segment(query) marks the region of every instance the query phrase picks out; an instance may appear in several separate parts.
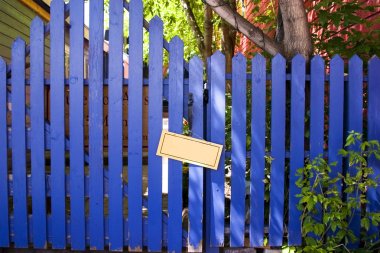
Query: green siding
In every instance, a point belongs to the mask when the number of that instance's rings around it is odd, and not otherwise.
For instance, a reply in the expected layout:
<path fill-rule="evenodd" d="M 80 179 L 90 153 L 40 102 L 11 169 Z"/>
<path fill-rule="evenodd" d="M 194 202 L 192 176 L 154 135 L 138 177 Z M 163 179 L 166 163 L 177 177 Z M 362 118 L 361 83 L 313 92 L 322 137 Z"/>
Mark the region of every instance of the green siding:
<path fill-rule="evenodd" d="M 30 42 L 29 35 L 30 37 L 30 24 L 33 18 L 37 15 L 35 12 L 24 5 L 17 0 L 0 0 L 0 54 L 6 61 L 8 65 L 10 63 L 11 47 L 14 40 L 18 37 L 20 37 L 26 41 L 28 46 Z M 50 39 L 48 36 L 45 40 L 45 76 L 48 77 L 50 68 L 49 64 L 50 60 Z M 29 61 L 29 57 L 27 57 L 26 61 L 28 66 Z M 26 73 L 29 73 L 28 69 Z"/>

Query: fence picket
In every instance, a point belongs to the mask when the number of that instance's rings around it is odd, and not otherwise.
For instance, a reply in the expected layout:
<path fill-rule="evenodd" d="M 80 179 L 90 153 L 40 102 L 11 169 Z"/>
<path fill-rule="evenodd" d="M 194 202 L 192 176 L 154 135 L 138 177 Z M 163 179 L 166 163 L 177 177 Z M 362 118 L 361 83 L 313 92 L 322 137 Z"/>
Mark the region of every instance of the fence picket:
<path fill-rule="evenodd" d="M 232 142 L 231 167 L 231 192 L 230 237 L 230 247 L 244 247 L 245 217 L 245 186 L 246 150 L 246 96 L 246 60 L 244 56 L 239 53 L 232 60 L 232 115 L 231 138 Z"/>
<path fill-rule="evenodd" d="M 203 209 L 203 168 L 192 164 L 189 164 L 189 217 L 189 237 L 188 242 L 189 252 L 202 252 L 202 243 Z M 203 65 L 201 60 L 197 57 L 193 57 L 189 63 L 189 91 L 193 98 L 192 105 L 193 110 L 192 113 L 192 137 L 196 138 L 203 139 Z"/>
<path fill-rule="evenodd" d="M 35 248 L 46 248 L 47 240 L 46 200 L 46 195 L 45 191 L 46 187 L 45 178 L 45 138 L 44 123 L 45 119 L 44 98 L 44 25 L 42 20 L 38 16 L 32 21 L 30 39 L 31 48 L 30 57 L 31 62 L 30 71 L 30 101 L 31 135 L 30 139 L 31 143 L 31 158 L 32 186 L 33 230 L 33 243 Z"/>
<path fill-rule="evenodd" d="M 109 244 L 110 250 L 123 251 L 123 179 L 122 175 L 123 171 L 123 132 L 122 134 L 123 85 L 123 0 L 110 0 L 110 15 L 109 42 L 110 47 L 109 52 L 109 88 L 108 92 L 109 100 L 108 110 L 109 124 L 108 134 L 109 168 Z"/>
<path fill-rule="evenodd" d="M 339 173 L 342 173 L 342 158 L 339 154 L 339 150 L 343 147 L 343 117 L 344 95 L 344 64 L 342 58 L 339 56 L 334 56 L 330 62 L 330 75 L 329 108 L 329 114 L 328 151 L 328 162 L 331 163 L 336 162 L 336 165 L 331 167 L 331 178 L 337 177 Z M 340 180 L 336 183 L 335 187 L 337 187 L 338 192 L 341 192 L 341 182 Z"/>
<path fill-rule="evenodd" d="M 83 40 L 78 40 L 78 38 L 82 38 L 84 34 L 84 6 L 83 1 L 78 0 L 70 1 L 70 62 L 70 80 L 69 78 L 70 92 L 69 102 L 70 118 L 69 122 L 70 132 L 70 194 L 71 224 L 71 248 L 77 250 L 84 250 L 86 245 L 85 238 L 85 227 L 84 172 L 84 107 L 83 94 L 84 62 L 83 57 L 84 53 L 83 48 Z"/>
<path fill-rule="evenodd" d="M 204 174 L 205 178 L 205 203 L 205 233 L 204 237 L 205 241 L 205 247 L 204 251 L 211 253 L 215 253 L 219 252 L 219 248 L 212 246 L 211 239 L 211 229 L 212 231 L 211 215 L 213 208 L 213 204 L 211 200 L 212 198 L 211 170 L 206 170 Z M 210 99 L 212 93 L 211 76 L 212 66 L 211 68 L 212 57 L 207 57 L 207 64 L 206 68 L 208 80 L 207 83 L 207 89 L 206 98 L 208 102 L 206 106 L 206 113 L 205 117 L 206 123 L 205 130 L 206 138 L 209 142 L 211 139 L 211 113 L 212 109 Z"/>
<path fill-rule="evenodd" d="M 310 104 L 310 161 L 311 161 L 320 156 L 323 158 L 324 132 L 324 94 L 325 76 L 324 72 L 325 67 L 323 58 L 318 55 L 313 57 L 311 61 L 311 77 Z M 322 221 L 321 205 L 316 205 L 317 213 L 313 216 L 317 221 Z M 310 179 L 310 183 L 314 182 L 316 178 L 316 175 Z M 320 188 L 315 189 L 316 193 L 321 193 Z M 318 238 L 314 235 L 311 235 L 316 238 Z"/>
<path fill-rule="evenodd" d="M 142 112 L 142 96 L 143 74 L 143 32 L 143 4 L 141 0 L 130 0 L 129 43 L 130 41 L 129 50 L 130 55 L 129 74 L 129 79 L 128 94 L 134 94 L 129 96 L 128 107 L 128 181 L 129 185 L 128 190 L 128 207 L 129 212 L 128 216 L 129 232 L 129 249 L 132 251 L 141 251 L 142 249 L 142 198 Z"/>
<path fill-rule="evenodd" d="M 368 68 L 368 132 L 368 140 L 375 140 L 380 141 L 380 114 L 378 111 L 380 107 L 380 101 L 379 97 L 380 91 L 380 60 L 378 57 L 374 57 L 369 61 Z M 367 207 L 367 211 L 372 212 L 380 212 L 380 187 L 375 188 L 369 187 L 367 194 L 367 199 L 369 202 Z M 380 174 L 380 160 L 376 159 L 373 155 L 368 158 L 368 166 L 372 168 L 374 172 L 371 176 L 372 180 L 376 180 Z M 375 234 L 377 235 L 379 231 L 379 227 L 371 224 L 370 229 L 370 235 Z"/>
<path fill-rule="evenodd" d="M 215 252 L 224 247 L 225 229 L 225 151 L 216 172 L 189 164 L 189 231 L 183 231 L 183 180 L 182 162 L 169 160 L 169 185 L 168 214 L 162 213 L 162 159 L 155 154 L 162 129 L 162 117 L 163 95 L 169 98 L 169 131 L 183 133 L 183 119 L 188 118 L 191 123 L 192 137 L 203 139 L 207 133 L 207 140 L 225 145 L 226 79 L 232 80 L 232 150 L 226 157 L 231 157 L 232 170 L 229 242 L 231 247 L 245 247 L 246 192 L 245 171 L 247 154 L 246 147 L 246 81 L 251 78 L 252 84 L 250 175 L 250 211 L 249 230 L 251 247 L 261 247 L 264 243 L 264 226 L 266 100 L 266 60 L 260 54 L 253 58 L 251 76 L 246 74 L 246 59 L 240 54 L 234 57 L 232 74 L 225 74 L 226 60 L 221 51 L 208 58 L 208 91 L 203 91 L 203 67 L 201 59 L 195 56 L 187 67 L 183 59 L 184 45 L 178 36 L 169 43 L 163 38 L 163 22 L 156 16 L 149 24 L 143 19 L 143 0 L 133 0 L 129 3 L 121 0 L 110 0 L 109 79 L 103 79 L 104 1 L 90 1 L 89 74 L 89 146 L 89 155 L 85 154 L 84 139 L 84 70 L 85 42 L 79 38 L 84 38 L 84 2 L 79 0 L 71 0 L 66 7 L 63 0 L 53 0 L 51 4 L 51 23 L 45 26 L 40 18 L 35 18 L 31 23 L 30 48 L 21 38 L 14 41 L 11 53 L 11 66 L 8 70 L 4 58 L 0 58 L 0 207 L 0 247 L 8 247 L 12 243 L 18 248 L 27 248 L 32 242 L 34 248 L 46 248 L 50 242 L 53 249 L 64 249 L 69 241 L 72 250 L 83 250 L 88 246 L 92 249 L 103 250 L 106 242 L 111 250 L 122 251 L 124 245 L 128 245 L 130 251 L 142 251 L 146 245 L 149 251 L 161 251 L 164 246 L 171 252 L 181 252 L 186 239 L 189 252 Z M 269 246 L 282 246 L 285 231 L 290 245 L 300 245 L 302 241 L 300 211 L 297 207 L 300 190 L 296 185 L 296 171 L 304 166 L 305 151 L 305 82 L 310 80 L 310 160 L 324 153 L 325 63 L 319 55 L 311 59 L 311 75 L 305 74 L 305 59 L 298 54 L 292 61 L 290 76 L 286 72 L 286 60 L 279 54 L 272 59 L 271 88 L 271 153 L 269 220 Z M 343 172 L 354 174 L 356 170 L 338 155 L 348 131 L 363 132 L 363 83 L 368 82 L 368 139 L 380 140 L 380 120 L 378 94 L 380 90 L 380 59 L 374 56 L 368 64 L 368 80 L 364 77 L 362 60 L 356 55 L 349 60 L 347 78 L 344 73 L 344 61 L 337 55 L 330 62 L 328 153 L 329 163 L 336 162 L 332 167 L 331 178 Z M 123 75 L 123 8 L 130 10 L 128 102 L 128 185 L 123 182 Z M 143 84 L 143 26 L 150 32 L 149 69 L 148 138 L 148 202 L 143 196 Z M 103 128 L 103 85 L 108 85 L 108 157 L 109 170 L 104 171 Z M 70 77 L 65 81 L 65 18 L 70 8 Z M 289 217 L 284 218 L 287 180 L 285 172 L 287 127 L 290 132 Z M 367 191 L 367 212 L 380 212 L 380 188 Z M 70 141 L 65 136 L 65 87 L 67 80 L 70 86 L 69 121 Z M 361 208 L 356 208 L 349 225 L 355 236 L 360 237 Z M 169 86 L 163 78 L 163 48 L 169 49 Z M 291 81 L 290 125 L 286 127 L 287 97 L 287 80 Z M 367 162 L 374 170 L 373 179 L 380 174 L 380 162 L 371 156 Z M 359 202 L 357 192 L 344 195 L 342 181 L 337 181 L 336 186 L 342 198 L 353 198 Z M 46 34 L 50 34 L 50 63 L 45 63 L 44 46 Z M 51 149 L 51 175 L 45 175 L 45 152 Z M 128 221 L 123 218 L 123 198 L 128 195 Z M 31 175 L 27 175 L 27 148 L 31 151 Z M 30 81 L 26 79 L 26 57 L 30 53 Z M 70 175 L 66 176 L 66 150 L 70 151 Z M 45 64 L 50 65 L 50 81 L 44 84 Z M 46 108 L 45 85 L 50 85 L 50 105 Z M 104 213 L 104 196 L 109 197 L 108 218 Z M 30 85 L 30 108 L 26 104 L 26 84 Z M 85 216 L 85 196 L 89 197 L 89 218 Z M 51 196 L 51 217 L 47 211 L 46 198 Z M 316 205 L 317 213 L 314 218 L 322 220 L 321 206 Z M 360 241 L 349 243 L 348 248 L 358 248 Z M 85 164 L 89 161 L 89 177 L 85 176 Z M 148 219 L 143 218 L 143 208 L 148 207 Z M 379 228 L 371 225 L 369 233 L 377 233 Z M 66 210 L 66 197 L 70 197 L 70 210 Z M 49 112 L 51 123 L 45 121 L 45 111 Z M 184 78 L 185 69 L 189 69 L 189 79 Z M 13 214 L 8 203 L 13 198 Z M 30 130 L 26 120 L 29 115 L 31 124 Z M 357 143 L 351 150 L 360 150 Z M 12 173 L 8 171 L 10 157 Z M 29 208 L 28 196 L 33 203 Z M 207 115 L 205 102 L 208 98 Z"/>
<path fill-rule="evenodd" d="M 354 131 L 359 133 L 363 133 L 363 112 L 362 114 L 363 106 L 363 63 L 361 59 L 355 54 L 349 61 L 348 86 L 348 96 L 347 127 L 346 131 Z M 349 228 L 353 231 L 354 235 L 359 239 L 360 238 L 361 218 L 361 211 L 360 206 L 353 210 L 353 216 L 350 220 Z M 351 198 L 355 198 L 359 205 L 360 201 L 358 193 L 360 192 L 356 191 L 355 192 L 347 194 L 347 199 Z M 349 247 L 352 248 L 359 248 L 359 240 L 358 241 L 354 242 L 350 242 Z M 349 167 L 347 171 L 349 173 L 352 175 L 356 175 L 356 167 Z M 351 147 L 352 150 L 359 151 L 360 149 L 359 142 L 353 147 Z"/>
<path fill-rule="evenodd" d="M 3 208 L 0 208 L 0 247 L 9 247 L 10 243 L 9 222 L 9 213 L 8 190 L 8 161 L 7 150 L 8 144 L 7 135 L 7 95 L 6 72 L 6 63 L 2 57 L 0 57 L 0 206 Z"/>
<path fill-rule="evenodd" d="M 162 116 L 163 78 L 162 74 L 163 62 L 163 23 L 161 19 L 156 16 L 150 21 L 149 25 L 150 29 L 149 50 L 149 111 L 148 153 L 148 187 L 149 191 L 148 202 L 148 208 L 149 212 L 148 217 L 148 249 L 152 251 L 161 251 L 162 245 L 162 158 L 156 155 L 156 147 L 158 147 L 160 137 L 162 129 Z"/>
<path fill-rule="evenodd" d="M 218 51 L 211 56 L 211 82 L 212 88 L 210 94 L 211 111 L 210 112 L 211 116 L 210 129 L 210 141 L 223 145 L 225 144 L 225 56 L 219 51 Z M 225 172 L 224 174 L 225 151 L 223 150 L 217 171 L 210 171 L 211 194 L 211 198 L 210 223 L 211 230 L 210 233 L 210 243 L 211 247 L 223 247 L 224 243 L 224 216 L 225 212 L 224 179 Z"/>
<path fill-rule="evenodd" d="M 311 79 L 310 112 L 310 160 L 312 160 L 323 154 L 324 134 L 324 92 L 325 76 L 324 71 L 325 67 L 323 58 L 319 56 L 315 56 L 311 61 Z"/>
<path fill-rule="evenodd" d="M 89 159 L 90 181 L 90 225 L 89 229 L 90 241 L 90 248 L 100 250 L 104 249 L 104 220 L 103 213 L 104 207 L 103 198 L 104 194 L 103 189 L 103 108 L 103 19 L 104 21 L 103 13 L 104 9 L 103 5 L 103 1 L 90 1 L 90 26 L 93 29 L 90 29 L 89 62 L 89 135 Z"/>
<path fill-rule="evenodd" d="M 291 129 L 290 136 L 290 171 L 289 180 L 290 178 L 289 187 L 289 216 L 288 235 L 289 245 L 301 245 L 302 241 L 301 230 L 301 211 L 297 208 L 299 200 L 300 199 L 296 196 L 301 193 L 301 189 L 295 184 L 299 177 L 297 175 L 297 170 L 304 167 L 304 136 L 305 100 L 305 58 L 301 55 L 297 55 L 292 59 L 291 86 L 291 120 L 290 124 Z"/>
<path fill-rule="evenodd" d="M 65 130 L 64 107 L 64 2 L 61 0 L 54 0 L 51 4 L 51 30 L 50 35 L 51 45 L 50 62 L 55 63 L 50 66 L 51 70 L 50 101 L 52 106 L 50 106 L 51 130 L 51 188 L 52 229 L 53 237 L 52 244 L 54 249 L 61 249 L 65 248 L 66 242 L 65 190 Z"/>
<path fill-rule="evenodd" d="M 12 163 L 13 183 L 14 187 L 13 194 L 14 222 L 14 238 L 15 246 L 19 248 L 24 248 L 28 246 L 28 229 L 27 210 L 26 187 L 26 157 L 25 110 L 25 42 L 21 38 L 17 38 L 12 45 L 12 62 L 11 64 L 13 73 L 12 74 L 12 115 Z"/>
<path fill-rule="evenodd" d="M 170 50 L 169 61 L 169 67 L 170 71 L 169 78 L 169 131 L 176 133 L 182 134 L 183 128 L 183 70 L 183 58 L 184 52 L 182 40 L 175 36 L 171 41 L 169 46 Z M 170 159 L 169 158 L 168 165 L 168 252 L 182 252 L 182 174 L 182 162 Z"/>
<path fill-rule="evenodd" d="M 266 94 L 266 60 L 262 55 L 258 54 L 252 60 L 252 97 L 251 108 L 252 112 L 251 119 L 251 165 L 250 178 L 251 178 L 250 187 L 250 245 L 257 247 L 263 246 L 264 242 L 264 197 L 265 161 L 265 142 Z"/>
<path fill-rule="evenodd" d="M 284 186 L 285 150 L 285 138 L 286 86 L 286 63 L 284 58 L 278 54 L 272 59 L 272 97 L 271 132 L 271 148 L 273 160 L 271 166 L 270 182 L 272 186 L 270 192 L 270 206 L 269 229 L 269 246 L 282 246 L 284 215 Z"/>

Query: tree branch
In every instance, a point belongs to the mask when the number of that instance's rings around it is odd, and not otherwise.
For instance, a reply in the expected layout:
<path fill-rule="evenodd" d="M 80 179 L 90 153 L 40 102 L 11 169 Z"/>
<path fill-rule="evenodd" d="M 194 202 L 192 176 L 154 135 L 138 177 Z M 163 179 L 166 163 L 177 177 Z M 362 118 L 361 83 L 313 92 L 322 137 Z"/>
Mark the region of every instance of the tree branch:
<path fill-rule="evenodd" d="M 181 2 L 185 11 L 187 19 L 191 28 L 196 39 L 199 50 L 202 55 L 204 54 L 205 47 L 204 42 L 204 38 L 202 33 L 197 22 L 194 14 L 190 5 L 189 0 L 181 0 Z"/>
<path fill-rule="evenodd" d="M 212 44 L 213 28 L 212 17 L 213 19 L 213 14 L 212 10 L 210 6 L 206 4 L 204 4 L 204 44 L 205 50 L 203 56 L 203 57 L 205 64 L 206 62 L 207 57 L 211 56 L 212 52 Z"/>
<path fill-rule="evenodd" d="M 267 35 L 263 31 L 263 30 L 257 27 L 252 24 L 238 13 L 231 8 L 224 0 L 202 0 L 205 2 L 224 20 L 230 25 L 234 27 L 238 31 L 245 35 L 245 36 L 259 47 L 270 54 L 274 55 L 282 52 L 281 45 L 277 43 Z"/>

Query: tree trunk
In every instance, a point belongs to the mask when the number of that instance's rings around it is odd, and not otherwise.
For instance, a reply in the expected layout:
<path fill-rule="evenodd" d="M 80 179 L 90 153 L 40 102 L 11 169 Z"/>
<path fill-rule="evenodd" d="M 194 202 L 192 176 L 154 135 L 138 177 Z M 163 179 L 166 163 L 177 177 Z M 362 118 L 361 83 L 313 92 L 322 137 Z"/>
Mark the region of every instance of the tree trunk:
<path fill-rule="evenodd" d="M 222 50 L 226 58 L 226 69 L 227 73 L 231 73 L 232 67 L 232 57 L 234 56 L 234 52 L 236 39 L 236 30 L 227 23 L 226 21 L 222 20 L 221 26 L 222 32 Z M 230 6 L 234 12 L 235 10 L 236 12 L 236 2 L 235 0 L 231 0 L 230 2 Z"/>
<path fill-rule="evenodd" d="M 222 21 L 222 35 L 223 33 L 222 48 L 223 52 L 226 58 L 226 69 L 227 73 L 230 73 L 232 69 L 232 59 L 234 55 L 235 49 L 236 32 L 226 23 Z"/>
<path fill-rule="evenodd" d="M 230 5 L 226 4 L 225 0 L 204 0 L 224 21 L 243 34 L 260 48 L 273 56 L 278 53 L 282 53 L 287 59 L 291 59 L 296 54 L 302 54 L 308 61 L 312 51 L 311 37 L 307 21 L 306 13 L 303 0 L 279 0 L 279 12 L 280 10 L 279 20 L 283 27 L 279 27 L 277 37 L 278 42 L 267 35 L 258 27 L 252 24 L 233 9 Z"/>
<path fill-rule="evenodd" d="M 276 42 L 282 44 L 282 43 L 284 39 L 284 29 L 282 17 L 281 8 L 278 8 L 276 30 L 276 34 L 275 36 Z"/>
<path fill-rule="evenodd" d="M 311 37 L 308 25 L 306 13 L 304 6 L 303 0 L 279 0 L 279 8 L 281 12 L 284 33 L 283 36 L 283 48 L 285 57 L 289 59 L 296 54 L 301 54 L 308 60 L 312 53 L 312 48 Z"/>

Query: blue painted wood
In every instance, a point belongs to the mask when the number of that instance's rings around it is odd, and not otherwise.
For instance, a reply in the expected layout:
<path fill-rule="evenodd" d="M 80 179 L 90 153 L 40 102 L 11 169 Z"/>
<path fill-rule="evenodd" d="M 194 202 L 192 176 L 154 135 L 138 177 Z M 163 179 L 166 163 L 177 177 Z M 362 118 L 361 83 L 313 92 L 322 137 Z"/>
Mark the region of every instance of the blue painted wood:
<path fill-rule="evenodd" d="M 291 76 L 292 74 L 291 89 L 291 118 L 290 127 L 291 125 L 290 134 L 290 164 L 289 187 L 289 213 L 288 236 L 288 245 L 302 245 L 301 226 L 301 211 L 297 208 L 299 201 L 297 195 L 301 193 L 301 189 L 296 185 L 296 181 L 300 178 L 297 175 L 297 170 L 304 167 L 304 136 L 305 100 L 305 58 L 301 55 L 296 55 L 292 60 L 292 69 Z"/>
<path fill-rule="evenodd" d="M 193 251 L 202 252 L 203 226 L 203 168 L 189 163 L 189 238 L 188 240 L 190 248 L 194 249 Z M 189 92 L 193 95 L 192 118 L 192 130 L 191 128 L 192 137 L 202 139 L 204 138 L 203 129 L 203 65 L 201 59 L 194 57 L 189 61 Z"/>
<path fill-rule="evenodd" d="M 329 120 L 328 143 L 328 162 L 331 163 L 336 162 L 336 165 L 331 167 L 331 177 L 333 178 L 337 177 L 339 173 L 342 173 L 342 158 L 339 154 L 339 150 L 343 147 L 343 117 L 344 95 L 344 64 L 342 59 L 338 56 L 334 56 L 330 62 L 330 70 L 329 113 Z M 338 192 L 341 192 L 341 181 L 339 180 L 334 187 L 337 187 Z"/>
<path fill-rule="evenodd" d="M 310 100 L 310 159 L 312 160 L 323 154 L 324 134 L 324 84 L 325 76 L 324 69 L 325 67 L 323 58 L 318 55 L 313 57 L 311 61 L 311 91 Z"/>
<path fill-rule="evenodd" d="M 324 133 L 324 99 L 325 71 L 324 60 L 318 55 L 313 57 L 311 61 L 311 70 L 310 109 L 310 159 L 311 161 L 320 156 L 323 157 Z M 322 222 L 321 204 L 316 206 L 317 212 L 313 217 L 313 218 L 321 222 Z M 316 176 L 315 175 L 309 180 L 312 186 L 315 182 Z M 322 193 L 319 187 L 314 189 L 318 193 Z M 312 234 L 315 238 L 319 238 Z"/>
<path fill-rule="evenodd" d="M 103 213 L 104 209 L 103 196 L 103 19 L 104 21 L 103 12 L 103 1 L 90 1 L 90 24 L 89 65 L 89 79 L 90 83 L 89 88 L 89 158 L 90 180 L 90 225 L 89 229 L 90 241 L 90 248 L 100 250 L 104 249 L 104 224 Z"/>
<path fill-rule="evenodd" d="M 206 170 L 204 175 L 205 177 L 205 193 L 206 193 L 204 214 L 205 218 L 205 236 L 204 234 L 205 240 L 204 244 L 205 246 L 204 251 L 208 253 L 215 253 L 219 252 L 219 247 L 212 247 L 211 242 L 211 229 L 212 231 L 211 222 L 212 203 L 211 201 L 212 197 L 211 176 L 211 170 Z M 211 80 L 211 57 L 207 57 L 207 87 L 208 94 L 207 96 L 208 102 L 206 105 L 206 112 L 204 116 L 204 132 L 208 141 L 210 141 L 211 137 L 211 108 L 210 97 L 212 89 Z"/>
<path fill-rule="evenodd" d="M 45 122 L 44 99 L 44 25 L 42 20 L 38 16 L 31 22 L 31 31 L 30 40 L 31 45 L 30 60 L 31 64 L 30 69 L 30 109 L 31 131 L 31 135 L 30 139 L 31 143 L 31 160 L 32 182 L 32 197 L 33 219 L 33 244 L 35 248 L 46 248 L 47 240 L 46 207 L 46 195 L 45 191 L 46 187 L 45 178 L 45 137 L 44 120 Z"/>
<path fill-rule="evenodd" d="M 109 9 L 110 17 L 109 40 L 110 45 L 109 56 L 109 82 L 108 97 L 109 95 L 108 114 L 109 126 L 108 130 L 109 172 L 109 237 L 109 246 L 110 250 L 123 251 L 123 180 L 122 176 L 123 170 L 123 143 L 122 125 L 123 117 L 122 113 L 123 105 L 123 48 L 123 0 L 111 0 Z"/>
<path fill-rule="evenodd" d="M 380 91 L 380 60 L 378 57 L 374 57 L 369 61 L 368 68 L 368 140 L 375 140 L 380 141 L 380 101 L 379 97 Z M 380 212 L 380 187 L 375 188 L 369 187 L 367 194 L 367 199 L 369 202 L 367 206 L 367 212 Z M 380 173 L 380 160 L 376 159 L 373 155 L 368 158 L 368 166 L 372 168 L 374 172 L 370 177 L 374 180 L 379 177 Z M 379 226 L 370 225 L 369 235 L 375 234 L 378 238 Z"/>
<path fill-rule="evenodd" d="M 183 48 L 183 43 L 179 37 L 174 37 L 170 43 L 169 67 L 170 71 L 169 76 L 169 131 L 176 133 L 182 134 L 183 128 L 183 58 L 184 53 Z M 168 165 L 168 252 L 182 252 L 182 162 L 170 159 L 169 158 Z"/>
<path fill-rule="evenodd" d="M 65 248 L 66 243 L 65 188 L 65 130 L 64 107 L 64 2 L 61 0 L 54 0 L 51 4 L 51 31 L 50 35 L 51 45 L 50 62 L 55 63 L 50 66 L 51 70 L 50 98 L 51 104 L 50 108 L 51 128 L 51 193 L 52 225 L 53 236 L 52 245 L 53 249 L 61 249 Z"/>
<path fill-rule="evenodd" d="M 244 56 L 239 53 L 232 60 L 232 120 L 231 138 L 232 142 L 231 167 L 231 194 L 230 229 L 230 247 L 244 247 L 245 213 L 245 180 L 246 158 L 246 110 L 247 106 L 246 97 L 246 60 Z"/>
<path fill-rule="evenodd" d="M 348 100 L 347 127 L 346 131 L 354 131 L 359 133 L 363 132 L 363 88 L 363 63 L 361 59 L 355 54 L 349 61 L 349 71 L 348 76 L 349 80 L 348 85 Z M 350 222 L 349 227 L 353 232 L 356 238 L 360 238 L 361 219 L 360 214 L 361 213 L 359 192 L 355 190 L 355 192 L 347 194 L 347 199 L 355 198 L 358 203 L 359 207 L 353 210 L 353 215 L 352 220 L 350 217 Z M 354 165 L 348 168 L 347 173 L 350 173 L 351 175 L 355 175 L 357 171 Z M 359 240 L 355 242 L 350 242 L 349 247 L 352 248 L 359 248 Z M 355 146 L 349 147 L 352 150 L 360 151 L 360 145 L 358 142 Z"/>
<path fill-rule="evenodd" d="M 142 107 L 143 59 L 143 40 L 143 5 L 141 0 L 133 0 L 130 2 L 129 41 L 130 42 L 129 49 L 130 56 L 129 69 L 129 82 L 128 93 L 130 94 L 128 108 L 128 176 L 129 186 L 128 190 L 129 222 L 129 244 L 129 249 L 135 251 L 141 251 L 142 247 Z"/>
<path fill-rule="evenodd" d="M 7 137 L 7 96 L 6 73 L 6 63 L 2 57 L 0 57 L 0 206 L 2 207 L 0 210 L 0 247 L 9 247 L 10 243 L 9 219 L 8 188 L 8 163 L 7 148 L 8 144 Z"/>
<path fill-rule="evenodd" d="M 156 155 L 156 153 L 162 129 L 162 113 L 163 81 L 163 77 L 162 73 L 163 63 L 163 22 L 156 16 L 150 21 L 149 25 L 150 29 L 149 48 L 149 107 L 148 111 L 149 115 L 148 130 L 148 186 L 149 191 L 148 202 L 148 249 L 151 251 L 161 251 L 162 247 L 162 158 Z"/>
<path fill-rule="evenodd" d="M 279 54 L 272 59 L 272 94 L 271 135 L 271 148 L 273 160 L 271 166 L 270 182 L 271 186 L 270 195 L 270 206 L 269 229 L 269 246 L 281 246 L 282 244 L 284 219 L 284 179 L 285 157 L 285 136 L 286 88 L 285 84 L 286 80 L 285 63 L 286 65 L 285 59 Z"/>
<path fill-rule="evenodd" d="M 15 247 L 22 248 L 28 247 L 28 230 L 26 188 L 26 157 L 25 112 L 25 41 L 17 37 L 12 46 L 12 80 L 11 78 L 12 86 L 12 144 L 12 170 L 14 186 L 13 199 L 14 219 Z"/>
<path fill-rule="evenodd" d="M 84 110 L 83 91 L 84 79 L 83 40 L 78 40 L 78 38 L 82 38 L 84 33 L 84 6 L 83 1 L 78 0 L 74 1 L 70 1 L 70 26 L 70 80 L 69 78 L 70 92 L 69 102 L 70 118 L 69 122 L 70 132 L 70 196 L 71 222 L 70 227 L 72 236 L 71 239 L 71 248 L 75 250 L 84 250 L 86 245 L 85 242 L 85 234 L 84 179 Z"/>
<path fill-rule="evenodd" d="M 163 247 L 167 247 L 166 233 L 167 235 L 167 216 L 163 216 L 163 235 L 164 233 Z M 12 214 L 9 218 L 10 228 L 11 242 L 14 242 L 14 217 Z M 51 243 L 52 239 L 52 234 L 51 225 L 52 221 L 51 216 L 48 216 L 47 222 L 48 230 L 48 242 Z M 147 221 L 145 217 L 144 217 L 143 221 L 144 241 L 143 239 L 144 246 L 147 246 L 147 234 L 145 233 L 147 230 Z M 107 216 L 103 218 L 106 225 L 105 234 L 105 243 L 108 244 L 109 242 L 108 231 L 108 227 L 109 221 Z M 123 222 L 124 230 L 124 234 L 128 234 L 128 220 L 124 218 Z M 68 243 L 70 243 L 70 239 L 71 235 L 70 233 L 70 229 L 67 230 L 68 233 L 67 235 L 68 237 Z M 124 237 L 124 245 L 128 245 L 128 241 L 126 237 Z M 89 228 L 89 220 L 87 217 L 86 222 L 86 228 Z M 70 221 L 68 220 L 67 219 L 66 224 L 68 228 L 70 227 Z M 184 238 L 183 243 L 183 247 L 187 246 L 186 245 L 186 238 Z M 28 217 L 28 222 L 32 223 L 31 219 L 32 220 L 31 216 Z M 89 237 L 87 237 L 86 240 L 87 245 L 89 245 Z"/>
<path fill-rule="evenodd" d="M 258 54 L 252 60 L 252 99 L 251 108 L 252 112 L 251 119 L 251 162 L 250 175 L 251 179 L 250 186 L 250 208 L 251 212 L 250 219 L 250 246 L 261 247 L 264 243 L 264 193 L 265 163 L 265 129 L 266 107 L 266 60 L 262 55 Z"/>
<path fill-rule="evenodd" d="M 211 83 L 212 87 L 210 95 L 210 101 L 211 105 L 210 112 L 211 116 L 210 127 L 210 141 L 216 143 L 223 145 L 225 144 L 225 56 L 218 50 L 211 58 Z M 225 160 L 224 155 L 224 150 L 223 150 L 217 170 L 210 172 L 211 194 L 211 199 L 210 222 L 210 243 L 212 247 L 223 247 L 224 243 L 224 216 L 225 212 L 224 179 L 224 164 Z"/>

